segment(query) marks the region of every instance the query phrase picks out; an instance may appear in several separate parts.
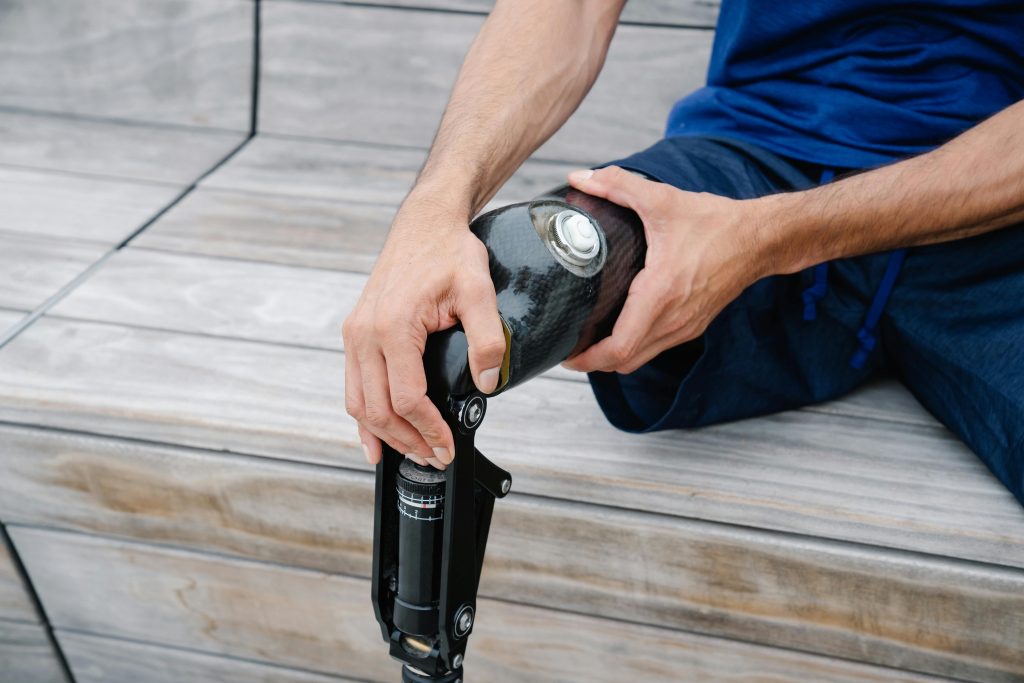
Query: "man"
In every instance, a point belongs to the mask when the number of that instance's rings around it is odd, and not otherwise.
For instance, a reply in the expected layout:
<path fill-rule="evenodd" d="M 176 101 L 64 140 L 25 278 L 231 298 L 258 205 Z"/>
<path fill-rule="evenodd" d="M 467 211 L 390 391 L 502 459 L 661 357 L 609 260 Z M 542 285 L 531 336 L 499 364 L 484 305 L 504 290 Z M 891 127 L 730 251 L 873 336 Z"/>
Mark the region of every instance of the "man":
<path fill-rule="evenodd" d="M 838 396 L 883 369 L 896 372 L 924 405 L 978 453 L 1001 481 L 1024 503 L 1024 101 L 1024 10 L 1008 2 L 866 0 L 781 3 L 764 0 L 723 0 L 706 87 L 678 102 L 669 117 L 666 138 L 648 149 L 599 170 L 570 173 L 573 187 L 635 209 L 644 222 L 649 252 L 611 335 L 568 362 L 569 367 L 588 372 L 601 408 L 616 427 L 635 431 L 687 427 L 781 410 Z M 382 440 L 418 461 L 442 468 L 452 460 L 452 436 L 426 394 L 421 355 L 428 334 L 461 321 L 468 336 L 473 377 L 481 392 L 494 390 L 505 345 L 484 248 L 466 224 L 529 155 L 560 127 L 583 99 L 600 70 L 625 0 L 498 0 L 467 55 L 424 168 L 395 218 L 388 240 L 355 310 L 345 323 L 347 409 L 356 420 L 368 461 L 379 460 Z"/>

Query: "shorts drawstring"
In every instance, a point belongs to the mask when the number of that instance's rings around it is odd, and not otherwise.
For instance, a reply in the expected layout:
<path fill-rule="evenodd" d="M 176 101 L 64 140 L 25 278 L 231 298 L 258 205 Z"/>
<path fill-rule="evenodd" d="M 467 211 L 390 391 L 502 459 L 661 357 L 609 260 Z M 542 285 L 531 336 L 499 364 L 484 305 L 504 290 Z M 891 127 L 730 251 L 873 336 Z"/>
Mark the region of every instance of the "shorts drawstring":
<path fill-rule="evenodd" d="M 868 358 L 877 345 L 877 327 L 907 254 L 907 249 L 898 249 L 890 252 L 884 275 L 876 290 L 857 335 L 859 347 L 851 357 L 849 363 L 851 367 L 858 370 L 864 367 Z M 826 262 L 813 267 L 814 283 L 802 291 L 802 300 L 804 305 L 803 316 L 805 321 L 816 321 L 818 303 L 826 296 L 828 289 L 828 276 L 829 264 Z M 832 181 L 835 174 L 834 169 L 824 168 L 821 173 L 818 184 L 823 185 Z"/>

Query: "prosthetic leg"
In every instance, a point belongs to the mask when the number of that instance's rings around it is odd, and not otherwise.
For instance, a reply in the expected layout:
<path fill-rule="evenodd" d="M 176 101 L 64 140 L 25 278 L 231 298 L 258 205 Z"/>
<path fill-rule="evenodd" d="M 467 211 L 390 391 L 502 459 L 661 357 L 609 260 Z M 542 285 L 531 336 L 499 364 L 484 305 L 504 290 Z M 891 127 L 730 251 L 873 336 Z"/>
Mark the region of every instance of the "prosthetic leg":
<path fill-rule="evenodd" d="M 402 683 L 462 683 L 462 667 L 468 639 L 476 620 L 476 597 L 494 502 L 511 489 L 511 476 L 474 448 L 474 435 L 485 417 L 487 398 L 475 389 L 469 367 L 465 332 L 458 326 L 430 336 L 424 357 L 430 397 L 452 430 L 456 447 L 453 463 L 443 472 L 417 465 L 386 446 L 377 468 L 372 596 L 377 619 L 392 656 L 404 663 Z M 634 212 L 565 186 L 527 203 L 515 204 L 479 216 L 469 227 L 488 249 L 490 271 L 506 336 L 506 350 L 495 395 L 536 376 L 609 334 L 625 299 L 630 282 L 643 265 L 646 248 L 642 223 Z"/>

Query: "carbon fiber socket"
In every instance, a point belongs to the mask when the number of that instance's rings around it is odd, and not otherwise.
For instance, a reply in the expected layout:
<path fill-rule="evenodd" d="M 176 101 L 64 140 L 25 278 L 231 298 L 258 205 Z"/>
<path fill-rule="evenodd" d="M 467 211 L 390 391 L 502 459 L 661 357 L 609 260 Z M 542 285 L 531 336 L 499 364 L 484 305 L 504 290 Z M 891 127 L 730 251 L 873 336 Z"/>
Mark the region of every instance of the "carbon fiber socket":
<path fill-rule="evenodd" d="M 440 565 L 445 495 L 445 474 L 432 467 L 423 467 L 406 458 L 399 467 L 396 480 L 398 515 L 398 582 L 394 613 L 394 625 L 405 634 L 431 638 L 438 634 L 438 609 L 440 594 Z"/>

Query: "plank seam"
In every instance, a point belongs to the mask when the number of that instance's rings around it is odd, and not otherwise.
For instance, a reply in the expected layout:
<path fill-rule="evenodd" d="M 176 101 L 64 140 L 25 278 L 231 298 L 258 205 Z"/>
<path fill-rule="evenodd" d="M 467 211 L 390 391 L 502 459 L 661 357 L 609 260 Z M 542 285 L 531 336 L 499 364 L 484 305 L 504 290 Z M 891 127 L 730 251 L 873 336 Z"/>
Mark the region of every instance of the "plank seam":
<path fill-rule="evenodd" d="M 53 627 L 49 618 L 26 568 L 17 550 L 4 525 L 0 525 L 0 545 L 5 546 L 17 574 L 21 580 L 26 593 L 40 620 L 39 624 L 43 629 L 54 653 L 55 657 L 67 680 L 71 683 L 75 680 L 64 654 L 55 637 Z"/>
<path fill-rule="evenodd" d="M 57 627 L 56 632 L 57 636 L 63 633 L 94 639 L 128 643 L 221 659 L 272 668 L 284 671 L 290 671 L 331 678 L 340 681 L 355 683 L 376 683 L 368 679 L 353 678 L 334 673 L 282 664 L 266 660 L 253 659 L 231 654 L 208 651 L 176 644 L 171 644 L 128 637 L 121 635 L 97 632 L 75 627 Z"/>
<path fill-rule="evenodd" d="M 2 349 L 39 319 L 52 308 L 88 279 L 105 264 L 107 260 L 117 253 L 195 190 L 201 181 L 220 168 L 244 148 L 254 137 L 251 133 L 226 155 L 185 188 L 170 202 L 147 220 L 120 243 L 101 256 L 77 276 L 67 283 L 19 322 L 0 336 L 0 349 Z"/>
<path fill-rule="evenodd" d="M 523 500 L 594 511 L 599 514 L 610 512 L 627 517 L 641 517 L 660 523 L 677 523 L 694 527 L 695 533 L 701 529 L 762 536 L 761 542 L 769 546 L 774 541 L 815 546 L 817 552 L 840 554 L 859 552 L 878 556 L 879 560 L 914 562 L 919 561 L 932 562 L 947 571 L 978 571 L 1008 575 L 1014 580 L 1024 580 L 1024 567 L 990 561 L 943 555 L 937 553 L 852 540 L 685 515 L 661 511 L 656 512 L 614 504 L 564 498 L 533 492 L 513 491 L 511 495 Z M 28 425 L 31 430 L 136 444 L 145 446 L 175 449 L 220 460 L 249 459 L 276 465 L 339 473 L 372 480 L 373 472 L 339 465 L 280 459 L 272 456 L 229 450 L 214 450 L 131 437 L 120 437 L 40 425 Z M 202 550 L 211 555 L 282 567 L 292 567 L 315 573 L 327 573 L 322 570 L 283 564 L 277 561 L 210 550 Z M 85 536 L 98 535 L 70 528 L 12 518 L 7 520 L 8 525 L 71 533 Z M 131 537 L 136 542 L 188 552 L 197 552 L 192 546 L 152 541 L 139 541 Z M 0 420 L 0 427 L 27 428 L 25 425 Z M 365 577 L 338 572 L 339 575 L 361 578 Z"/>
<path fill-rule="evenodd" d="M 824 658 L 830 658 L 868 667 L 873 667 L 884 670 L 917 673 L 937 677 L 941 680 L 969 683 L 966 679 L 953 678 L 933 672 L 919 669 L 902 669 L 873 661 L 857 659 L 818 651 L 749 640 L 726 634 L 706 632 L 639 621 L 603 614 L 594 614 L 557 606 L 542 605 L 506 598 L 481 594 L 482 599 L 530 609 L 538 609 L 625 625 L 651 628 L 668 633 L 682 633 L 700 637 Z M 72 534 L 90 539 L 145 548 L 168 549 L 176 554 L 200 558 L 207 555 L 220 559 L 229 559 L 245 564 L 267 565 L 301 573 L 332 576 L 369 583 L 369 577 L 309 569 L 276 563 L 175 548 L 143 541 L 126 540 L 101 534 L 88 534 L 34 525 L 17 525 L 10 526 L 56 534 Z M 134 642 L 162 646 L 159 642 L 144 641 L 113 634 L 101 634 L 74 627 L 57 626 L 56 631 L 73 632 Z M 220 656 L 216 653 L 176 645 L 171 647 L 197 653 Z M 266 660 L 256 660 L 230 655 L 223 655 L 233 659 L 261 664 L 270 662 Z M 335 675 L 321 670 L 313 669 L 298 669 L 309 673 Z M 285 669 L 296 667 L 277 665 Z M 382 656 L 387 655 L 382 645 Z"/>
<path fill-rule="evenodd" d="M 0 104 L 0 113 L 35 116 L 103 124 L 113 124 L 132 127 L 216 134 L 235 135 L 246 132 L 244 128 L 239 129 L 181 123 L 148 121 L 146 120 L 51 110 L 36 109 L 6 104 Z"/>
<path fill-rule="evenodd" d="M 130 176 L 123 176 L 94 172 L 82 171 L 7 162 L 0 162 L 0 170 L 22 171 L 42 175 L 55 175 L 87 180 L 112 182 L 124 185 L 142 185 L 169 188 L 180 188 L 184 183 L 165 180 L 160 180 Z"/>
<path fill-rule="evenodd" d="M 271 0 L 272 2 L 296 4 L 331 5 L 364 9 L 400 11 L 482 17 L 488 16 L 488 12 L 465 9 L 450 8 L 435 6 L 421 6 L 399 5 L 371 2 L 361 2 L 357 0 Z M 626 19 L 620 20 L 619 25 L 655 28 L 677 29 L 703 31 L 715 31 L 714 25 L 673 22 L 640 21 Z"/>

